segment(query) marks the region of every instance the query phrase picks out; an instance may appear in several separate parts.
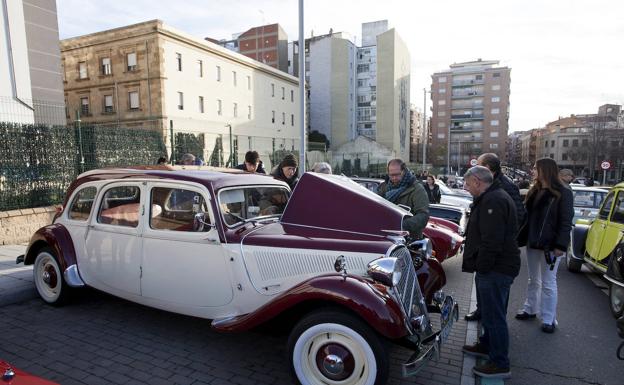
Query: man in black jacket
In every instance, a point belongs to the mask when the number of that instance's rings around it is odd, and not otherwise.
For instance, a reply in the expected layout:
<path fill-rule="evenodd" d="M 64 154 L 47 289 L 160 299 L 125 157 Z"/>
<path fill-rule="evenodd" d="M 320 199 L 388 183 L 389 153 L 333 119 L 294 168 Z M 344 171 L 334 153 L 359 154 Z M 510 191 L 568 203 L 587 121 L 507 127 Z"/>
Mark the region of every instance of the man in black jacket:
<path fill-rule="evenodd" d="M 245 158 L 245 162 L 236 166 L 235 168 L 246 171 L 251 172 L 266 174 L 262 161 L 259 159 L 259 155 L 257 151 L 250 150 L 246 152 Z"/>
<path fill-rule="evenodd" d="M 474 200 L 466 232 L 466 239 L 462 267 L 462 271 L 476 273 L 475 280 L 482 316 L 483 335 L 475 345 L 465 345 L 462 349 L 464 353 L 488 359 L 485 363 L 474 367 L 472 372 L 479 376 L 489 378 L 507 378 L 511 375 L 508 355 L 509 339 L 506 317 L 507 301 L 511 284 L 520 271 L 520 254 L 517 244 L 517 219 L 516 210 L 513 200 L 493 179 L 491 172 L 483 166 L 475 166 L 468 170 L 464 177 L 464 188 L 473 195 Z"/>
<path fill-rule="evenodd" d="M 519 188 L 514 184 L 512 180 L 502 173 L 500 160 L 496 154 L 492 153 L 484 153 L 477 158 L 477 165 L 487 167 L 493 175 L 494 183 L 499 185 L 512 199 L 515 205 L 518 223 L 518 228 L 520 228 L 526 219 L 527 213 L 523 200 L 520 195 Z M 479 320 L 481 317 L 478 300 L 477 303 L 476 310 L 465 315 L 465 319 L 468 321 L 472 321 Z"/>

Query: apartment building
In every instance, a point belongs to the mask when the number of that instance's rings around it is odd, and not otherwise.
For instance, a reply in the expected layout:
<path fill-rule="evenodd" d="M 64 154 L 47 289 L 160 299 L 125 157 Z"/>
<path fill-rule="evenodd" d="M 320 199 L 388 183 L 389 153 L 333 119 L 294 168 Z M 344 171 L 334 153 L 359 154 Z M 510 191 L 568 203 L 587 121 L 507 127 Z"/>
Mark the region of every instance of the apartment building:
<path fill-rule="evenodd" d="M 61 74 L 58 26 L 55 1 L 44 2 L 31 0 L 0 0 L 0 56 L 5 60 L 0 60 L 0 121 L 8 121 L 18 123 L 37 123 L 57 125 L 65 125 L 65 110 Z"/>
<path fill-rule="evenodd" d="M 433 165 L 442 167 L 447 166 L 452 168 L 448 171 L 463 173 L 470 165 L 470 160 L 485 152 L 493 152 L 503 158 L 508 130 L 510 83 L 510 68 L 498 66 L 499 60 L 486 61 L 479 59 L 475 61 L 452 64 L 448 70 L 432 74 L 431 96 L 432 104 L 431 130 L 432 134 L 432 149 L 431 158 Z"/>
<path fill-rule="evenodd" d="M 160 19 L 68 39 L 60 41 L 64 72 L 65 96 L 68 107 L 68 119 L 73 120 L 79 114 L 83 124 L 98 124 L 145 127 L 161 130 L 168 145 L 170 130 L 224 135 L 223 141 L 228 141 L 230 129 L 237 139 L 239 152 L 251 148 L 261 151 L 263 146 L 275 146 L 275 141 L 280 142 L 279 147 L 296 148 L 299 137 L 298 80 L 283 72 L 208 41 L 191 36 L 166 25 Z M 260 143 L 253 143 L 252 138 L 268 138 Z"/>

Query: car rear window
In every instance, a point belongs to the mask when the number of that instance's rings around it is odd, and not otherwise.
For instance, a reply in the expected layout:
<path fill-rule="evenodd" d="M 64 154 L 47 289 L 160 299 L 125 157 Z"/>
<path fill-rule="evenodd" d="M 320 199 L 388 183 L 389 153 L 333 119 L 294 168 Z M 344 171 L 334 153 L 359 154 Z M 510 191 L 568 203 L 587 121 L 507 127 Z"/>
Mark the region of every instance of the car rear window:
<path fill-rule="evenodd" d="M 603 201 L 606 194 L 606 192 L 583 191 L 579 190 L 573 191 L 574 199 L 574 206 L 576 207 L 595 208 L 599 208 Z"/>

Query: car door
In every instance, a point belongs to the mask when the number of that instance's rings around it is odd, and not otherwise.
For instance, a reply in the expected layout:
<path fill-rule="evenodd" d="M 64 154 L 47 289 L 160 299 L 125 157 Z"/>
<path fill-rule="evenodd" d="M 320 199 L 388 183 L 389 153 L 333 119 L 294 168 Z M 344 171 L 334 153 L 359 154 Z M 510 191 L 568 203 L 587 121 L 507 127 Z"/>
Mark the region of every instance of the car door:
<path fill-rule="evenodd" d="M 79 271 L 88 259 L 86 253 L 85 240 L 86 234 L 89 228 L 89 220 L 92 214 L 93 209 L 97 193 L 97 184 L 93 183 L 86 183 L 77 188 L 70 200 L 68 206 L 64 211 L 61 218 L 57 221 L 63 224 L 70 234 L 76 254 Z"/>
<path fill-rule="evenodd" d="M 214 214 L 211 210 L 208 191 L 203 186 L 187 184 L 162 182 L 148 183 L 148 210 L 143 237 L 141 290 L 143 297 L 152 301 L 158 301 L 163 308 L 177 307 L 211 307 L 222 306 L 230 302 L 233 296 L 229 263 L 226 259 L 225 251 L 220 242 L 218 232 L 214 225 Z M 195 215 L 202 212 L 206 214 L 203 226 L 194 221 Z"/>
<path fill-rule="evenodd" d="M 104 186 L 99 192 L 97 215 L 92 215 L 85 237 L 86 258 L 80 266 L 81 274 L 89 285 L 106 292 L 123 297 L 128 297 L 140 295 L 141 255 L 142 242 L 141 237 L 141 226 L 144 209 L 144 187 L 142 182 L 116 182 Z"/>
<path fill-rule="evenodd" d="M 596 261 L 606 271 L 608 264 L 608 260 L 612 252 L 620 242 L 622 237 L 622 232 L 624 229 L 624 189 L 618 192 L 605 228 L 601 248 Z"/>
<path fill-rule="evenodd" d="M 606 232 L 607 223 L 608 221 L 615 194 L 614 192 L 610 192 L 601 207 L 596 218 L 592 223 L 587 236 L 586 245 L 586 250 L 591 260 L 595 262 L 603 258 L 600 257 L 602 243 Z"/>

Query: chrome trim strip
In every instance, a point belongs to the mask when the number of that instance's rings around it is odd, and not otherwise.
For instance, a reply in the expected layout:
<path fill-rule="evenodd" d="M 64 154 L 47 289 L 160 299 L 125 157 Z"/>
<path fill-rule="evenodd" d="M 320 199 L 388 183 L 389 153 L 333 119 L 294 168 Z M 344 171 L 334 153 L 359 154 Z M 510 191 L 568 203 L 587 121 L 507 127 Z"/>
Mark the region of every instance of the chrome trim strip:
<path fill-rule="evenodd" d="M 86 286 L 84 282 L 81 278 L 76 264 L 72 264 L 72 265 L 66 268 L 63 274 L 66 282 L 70 287 L 81 287 Z"/>
<path fill-rule="evenodd" d="M 608 281 L 611 283 L 624 288 L 624 282 L 622 282 L 618 281 L 613 278 L 609 277 L 608 275 L 604 274 L 603 277 Z"/>

